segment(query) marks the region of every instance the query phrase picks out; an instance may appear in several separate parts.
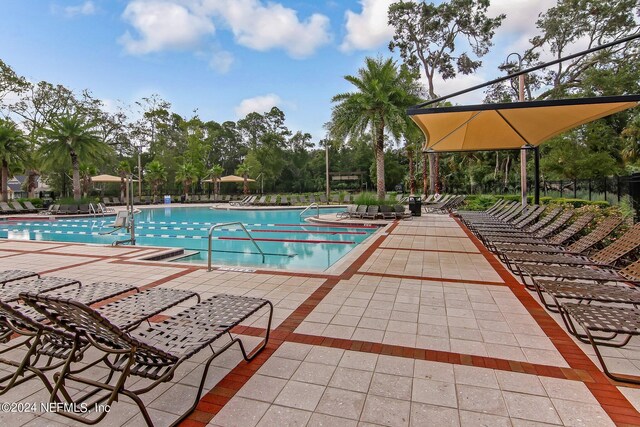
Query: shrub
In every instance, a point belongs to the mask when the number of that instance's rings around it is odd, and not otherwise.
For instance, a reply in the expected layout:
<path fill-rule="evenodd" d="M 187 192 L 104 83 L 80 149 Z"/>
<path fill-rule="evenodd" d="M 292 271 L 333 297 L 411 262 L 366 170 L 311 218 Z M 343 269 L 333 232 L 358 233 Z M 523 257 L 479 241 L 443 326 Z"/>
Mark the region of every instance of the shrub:
<path fill-rule="evenodd" d="M 99 200 L 95 198 L 82 198 L 78 201 L 74 200 L 71 196 L 67 198 L 62 198 L 55 200 L 56 205 L 57 204 L 64 205 L 74 205 L 89 204 L 91 203 L 95 204 L 99 202 Z"/>
<path fill-rule="evenodd" d="M 395 203 L 393 201 L 379 200 L 376 193 L 370 192 L 363 192 L 355 196 L 353 203 L 357 205 L 364 205 L 368 206 L 381 205 L 390 205 Z"/>
<path fill-rule="evenodd" d="M 22 204 L 26 201 L 28 201 L 32 203 L 36 208 L 42 208 L 43 206 L 43 200 L 39 198 L 20 198 L 16 200 Z"/>

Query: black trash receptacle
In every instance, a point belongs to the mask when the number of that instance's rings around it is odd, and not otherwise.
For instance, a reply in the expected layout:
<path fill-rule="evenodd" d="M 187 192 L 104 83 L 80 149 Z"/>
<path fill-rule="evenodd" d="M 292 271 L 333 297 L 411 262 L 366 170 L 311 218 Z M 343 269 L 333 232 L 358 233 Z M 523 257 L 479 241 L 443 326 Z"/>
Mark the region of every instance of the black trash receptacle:
<path fill-rule="evenodd" d="M 409 199 L 409 209 L 413 217 L 414 216 L 421 216 L 421 208 L 422 202 L 420 198 L 415 196 L 410 196 Z"/>

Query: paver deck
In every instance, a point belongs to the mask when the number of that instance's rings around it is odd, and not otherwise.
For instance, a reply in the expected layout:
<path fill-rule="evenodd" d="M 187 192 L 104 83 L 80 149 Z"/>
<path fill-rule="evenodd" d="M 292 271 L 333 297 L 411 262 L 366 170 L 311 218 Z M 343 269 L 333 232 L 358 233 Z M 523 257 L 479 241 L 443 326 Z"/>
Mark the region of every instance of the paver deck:
<path fill-rule="evenodd" d="M 86 282 L 108 279 L 148 288 L 158 286 L 193 290 L 205 297 L 221 292 L 266 298 L 275 305 L 272 339 L 266 350 L 250 363 L 244 362 L 235 348 L 214 361 L 200 405 L 183 426 L 271 426 L 275 425 L 342 426 L 373 425 L 503 426 L 557 425 L 580 426 L 640 425 L 640 388 L 612 382 L 602 374 L 590 346 L 575 341 L 565 332 L 559 319 L 545 311 L 528 291 L 458 221 L 446 215 L 432 214 L 396 223 L 371 238 L 359 253 L 350 254 L 342 267 L 317 274 L 266 271 L 240 272 L 207 269 L 196 265 L 156 263 L 139 259 L 158 250 L 152 248 L 106 247 L 50 242 L 0 241 L 0 269 L 32 269 L 48 275 L 76 278 Z M 172 381 L 143 396 L 157 425 L 169 425 L 185 407 L 195 391 L 206 352 L 185 363 Z M 640 375 L 640 343 L 634 339 L 625 349 L 603 349 L 609 365 L 619 372 Z M 56 426 L 78 425 L 53 413 L 0 413 L 0 425 Z M 112 426 L 144 425 L 136 407 L 125 397 L 115 405 L 102 424 Z M 47 402 L 48 393 L 37 381 L 30 381 L 9 391 L 0 401 Z M 258 345 L 265 323 L 264 317 L 249 320 L 235 330 L 253 345 Z M 193 303 L 188 301 L 163 314 L 171 315 Z M 97 370 L 96 377 L 106 374 Z"/>

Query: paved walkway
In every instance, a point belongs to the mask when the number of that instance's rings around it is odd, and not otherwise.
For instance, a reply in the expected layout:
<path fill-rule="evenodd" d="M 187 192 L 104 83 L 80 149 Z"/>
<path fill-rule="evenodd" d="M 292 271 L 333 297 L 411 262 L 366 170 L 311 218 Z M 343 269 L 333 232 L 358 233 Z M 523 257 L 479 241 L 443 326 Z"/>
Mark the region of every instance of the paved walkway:
<path fill-rule="evenodd" d="M 205 297 L 222 292 L 268 298 L 276 306 L 270 346 L 251 363 L 243 362 L 236 348 L 217 358 L 207 380 L 207 392 L 184 426 L 271 426 L 275 425 L 344 426 L 368 425 L 507 426 L 555 425 L 587 426 L 640 425 L 640 390 L 613 383 L 602 374 L 589 346 L 575 342 L 520 283 L 455 219 L 442 215 L 429 215 L 409 221 L 400 221 L 374 237 L 359 255 L 349 256 L 348 264 L 334 273 L 316 274 L 264 271 L 245 273 L 218 270 L 211 272 L 197 266 L 139 261 L 140 257 L 153 254 L 159 249 L 122 247 L 115 248 L 58 243 L 5 241 L 0 243 L 0 269 L 19 268 L 36 270 L 47 275 L 77 278 L 86 282 L 106 279 L 147 287 L 161 286 L 195 290 Z M 173 381 L 143 396 L 157 425 L 169 425 L 191 402 L 206 353 L 202 352 L 180 368 Z M 53 413 L 0 413 L 0 425 L 77 425 Z M 640 375 L 640 352 L 634 340 L 625 349 L 605 351 L 608 362 L 619 371 Z M 103 425 L 144 425 L 136 407 L 126 398 L 115 404 Z M 0 401 L 46 402 L 47 391 L 34 380 L 10 390 Z M 253 346 L 259 343 L 266 319 L 256 317 L 235 330 Z M 192 303 L 187 302 L 165 314 L 169 315 Z"/>

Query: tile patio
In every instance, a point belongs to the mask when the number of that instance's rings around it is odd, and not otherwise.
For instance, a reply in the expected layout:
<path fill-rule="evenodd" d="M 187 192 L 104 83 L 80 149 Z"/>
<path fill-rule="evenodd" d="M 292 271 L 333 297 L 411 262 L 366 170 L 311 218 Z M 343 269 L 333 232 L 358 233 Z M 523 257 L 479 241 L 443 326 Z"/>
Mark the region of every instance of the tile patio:
<path fill-rule="evenodd" d="M 250 363 L 245 363 L 236 347 L 215 360 L 206 382 L 206 393 L 184 426 L 213 426 L 425 426 L 517 426 L 550 425 L 585 426 L 640 425 L 640 388 L 610 382 L 601 372 L 591 347 L 575 341 L 565 333 L 558 318 L 543 310 L 530 293 L 456 220 L 444 215 L 428 215 L 395 224 L 372 236 L 358 253 L 351 253 L 341 266 L 319 274 L 265 271 L 246 273 L 219 270 L 210 272 L 197 265 L 156 263 L 139 259 L 159 250 L 154 248 L 106 247 L 48 242 L 0 241 L 0 269 L 31 269 L 50 275 L 76 278 L 86 282 L 108 279 L 147 288 L 159 286 L 193 290 L 205 297 L 222 292 L 270 299 L 275 305 L 272 339 L 266 350 Z M 189 403 L 188 396 L 194 396 L 206 351 L 181 366 L 173 380 L 143 396 L 157 425 L 169 425 Z M 54 413 L 0 413 L 0 425 L 55 426 L 79 425 Z M 634 340 L 624 349 L 604 349 L 609 364 L 617 370 L 640 376 L 640 343 Z M 124 397 L 100 425 L 119 426 L 145 425 L 133 403 Z M 48 400 L 47 392 L 36 380 L 11 389 L 0 401 L 40 402 Z M 256 316 L 235 329 L 252 347 L 258 344 L 267 319 Z M 164 313 L 170 315 L 193 303 L 188 301 Z"/>

